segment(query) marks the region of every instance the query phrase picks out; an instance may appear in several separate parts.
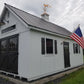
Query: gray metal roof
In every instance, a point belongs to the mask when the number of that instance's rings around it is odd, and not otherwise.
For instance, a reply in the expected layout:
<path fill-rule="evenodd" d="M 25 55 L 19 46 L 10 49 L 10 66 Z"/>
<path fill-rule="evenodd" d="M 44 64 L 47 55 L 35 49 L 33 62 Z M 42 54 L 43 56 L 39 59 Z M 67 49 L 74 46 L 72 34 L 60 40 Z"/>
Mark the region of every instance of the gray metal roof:
<path fill-rule="evenodd" d="M 37 28 L 39 28 L 43 30 L 45 30 L 59 34 L 63 35 L 68 36 L 72 33 L 71 32 L 64 28 L 56 25 L 50 22 L 46 21 L 41 18 L 37 17 L 33 15 L 23 11 L 19 9 L 14 7 L 7 4 L 4 4 L 9 8 L 18 16 L 23 20 L 26 24 L 34 26 Z"/>

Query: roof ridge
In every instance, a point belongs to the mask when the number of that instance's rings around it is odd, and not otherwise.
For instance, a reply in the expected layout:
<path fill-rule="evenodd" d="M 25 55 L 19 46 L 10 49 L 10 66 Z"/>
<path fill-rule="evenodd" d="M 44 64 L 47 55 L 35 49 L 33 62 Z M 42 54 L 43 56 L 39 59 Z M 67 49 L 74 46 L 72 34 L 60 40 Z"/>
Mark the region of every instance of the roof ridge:
<path fill-rule="evenodd" d="M 4 4 L 12 7 L 21 11 L 33 16 L 37 18 L 43 19 L 39 17 L 29 13 L 28 12 L 18 8 L 8 4 L 4 3 Z M 60 25 L 57 25 L 51 22 L 43 20 L 46 22 L 50 23 L 54 25 L 58 26 Z"/>
<path fill-rule="evenodd" d="M 4 3 L 4 4 L 12 7 L 21 11 L 33 16 L 37 18 L 40 18 L 41 20 L 41 18 L 32 14 L 28 13 L 28 12 L 18 8 L 8 4 Z M 54 23 L 47 21 L 46 22 L 50 23 L 59 27 L 60 27 L 62 26 L 57 25 Z M 62 27 L 62 28 L 67 29 L 63 27 Z M 44 21 L 45 21 L 45 20 L 44 19 Z"/>
<path fill-rule="evenodd" d="M 23 12 L 33 16 L 39 18 L 40 18 L 40 17 L 33 15 L 34 14 L 28 13 L 28 12 L 21 9 L 8 4 L 4 3 L 4 4 L 12 7 Z"/>

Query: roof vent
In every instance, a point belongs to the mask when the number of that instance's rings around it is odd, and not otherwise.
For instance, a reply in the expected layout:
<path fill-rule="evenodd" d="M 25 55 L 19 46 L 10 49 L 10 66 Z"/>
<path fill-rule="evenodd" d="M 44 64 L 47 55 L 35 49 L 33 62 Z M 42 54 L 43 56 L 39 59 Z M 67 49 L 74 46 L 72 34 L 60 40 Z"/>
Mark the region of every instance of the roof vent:
<path fill-rule="evenodd" d="M 42 19 L 47 20 L 45 21 L 49 21 L 49 14 L 46 12 L 48 7 L 50 6 L 48 4 L 44 4 L 44 9 L 43 7 L 44 12 L 45 13 L 41 14 Z"/>
<path fill-rule="evenodd" d="M 0 17 L 0 26 L 4 25 L 5 24 L 1 19 Z"/>

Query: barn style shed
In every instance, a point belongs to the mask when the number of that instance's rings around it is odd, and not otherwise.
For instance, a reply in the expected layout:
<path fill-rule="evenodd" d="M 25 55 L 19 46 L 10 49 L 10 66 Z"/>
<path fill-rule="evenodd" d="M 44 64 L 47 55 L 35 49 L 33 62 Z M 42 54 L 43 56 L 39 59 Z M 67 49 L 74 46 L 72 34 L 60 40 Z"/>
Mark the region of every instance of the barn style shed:
<path fill-rule="evenodd" d="M 71 32 L 64 28 L 50 22 L 49 21 L 49 15 L 46 13 L 42 14 L 41 17 L 37 17 L 21 10 L 12 6 L 5 4 L 5 5 L 0 18 L 0 72 L 3 72 L 26 78 L 30 81 L 34 80 L 50 75 L 66 70 L 79 66 L 83 64 L 83 52 L 81 47 L 74 41 L 69 37 L 71 34 Z"/>

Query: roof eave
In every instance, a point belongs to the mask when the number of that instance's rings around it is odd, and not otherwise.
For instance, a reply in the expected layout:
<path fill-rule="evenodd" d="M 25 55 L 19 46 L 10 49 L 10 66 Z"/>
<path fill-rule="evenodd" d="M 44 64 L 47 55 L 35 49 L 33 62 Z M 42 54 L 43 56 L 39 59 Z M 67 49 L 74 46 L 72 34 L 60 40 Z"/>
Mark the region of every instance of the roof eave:
<path fill-rule="evenodd" d="M 40 28 L 30 25 L 29 24 L 29 29 L 32 30 L 38 31 L 46 33 L 53 35 L 54 35 L 64 38 L 71 39 L 70 36 L 62 34 L 61 34 L 47 30 Z"/>

